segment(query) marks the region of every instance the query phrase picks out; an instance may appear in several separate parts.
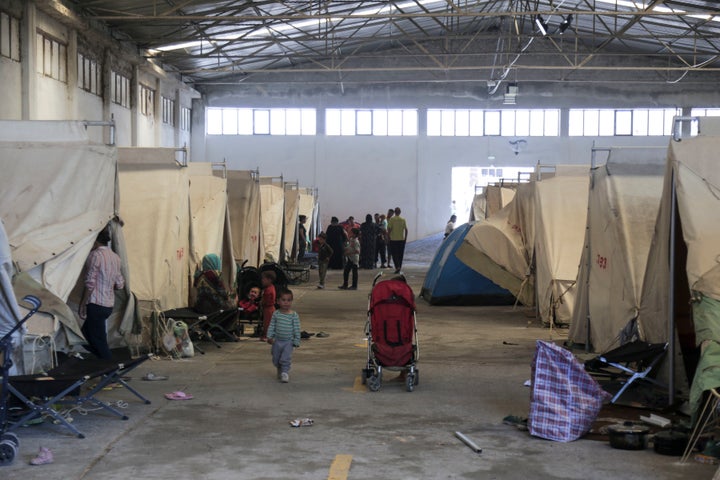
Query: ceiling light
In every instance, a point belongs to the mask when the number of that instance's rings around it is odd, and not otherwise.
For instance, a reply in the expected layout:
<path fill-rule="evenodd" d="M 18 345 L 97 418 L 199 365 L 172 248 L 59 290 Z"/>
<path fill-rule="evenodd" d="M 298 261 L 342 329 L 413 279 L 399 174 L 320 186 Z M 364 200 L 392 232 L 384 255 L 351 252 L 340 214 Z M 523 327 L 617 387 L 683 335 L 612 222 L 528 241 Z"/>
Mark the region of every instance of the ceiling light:
<path fill-rule="evenodd" d="M 543 36 L 546 36 L 548 32 L 547 28 L 547 24 L 542 18 L 540 15 L 537 15 L 535 19 L 535 25 L 536 23 L 538 29 Z"/>
<path fill-rule="evenodd" d="M 559 26 L 559 30 L 560 34 L 562 34 L 570 27 L 572 20 L 572 14 L 568 14 L 568 16 L 561 22 Z"/>

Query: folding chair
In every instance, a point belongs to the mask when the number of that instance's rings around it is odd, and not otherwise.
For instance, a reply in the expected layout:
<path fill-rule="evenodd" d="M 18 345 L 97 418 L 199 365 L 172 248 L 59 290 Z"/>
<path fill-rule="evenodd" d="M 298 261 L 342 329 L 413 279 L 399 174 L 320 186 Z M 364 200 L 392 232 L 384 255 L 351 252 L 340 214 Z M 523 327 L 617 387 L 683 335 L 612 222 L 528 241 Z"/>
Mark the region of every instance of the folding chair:
<path fill-rule="evenodd" d="M 585 362 L 585 368 L 590 374 L 605 376 L 615 379 L 622 379 L 624 385 L 609 401 L 614 404 L 626 390 L 636 381 L 645 381 L 660 387 L 666 386 L 650 376 L 650 375 L 661 361 L 668 348 L 668 343 L 653 344 L 635 340 Z"/>
<path fill-rule="evenodd" d="M 50 371 L 45 375 L 25 375 L 8 377 L 8 389 L 10 394 L 22 402 L 28 411 L 13 422 L 7 431 L 13 431 L 33 420 L 48 415 L 74 433 L 79 438 L 85 438 L 84 434 L 66 420 L 62 414 L 55 410 L 54 405 L 73 405 L 80 406 L 88 404 L 98 407 L 124 420 L 128 420 L 128 416 L 96 398 L 96 395 L 111 383 L 119 383 L 146 404 L 151 404 L 150 400 L 131 387 L 123 377 L 152 356 L 150 353 L 129 361 L 118 363 L 108 360 L 86 360 L 72 359 Z M 97 379 L 97 383 L 83 391 L 83 387 L 91 380 Z"/>
<path fill-rule="evenodd" d="M 222 310 L 208 314 L 201 314 L 190 308 L 178 308 L 170 310 L 164 311 L 163 314 L 166 319 L 181 320 L 187 324 L 189 333 L 201 340 L 206 339 L 214 344 L 217 348 L 222 348 L 215 337 L 222 338 L 226 338 L 231 341 L 238 341 L 238 338 L 232 331 L 235 327 L 239 313 L 237 308 Z"/>

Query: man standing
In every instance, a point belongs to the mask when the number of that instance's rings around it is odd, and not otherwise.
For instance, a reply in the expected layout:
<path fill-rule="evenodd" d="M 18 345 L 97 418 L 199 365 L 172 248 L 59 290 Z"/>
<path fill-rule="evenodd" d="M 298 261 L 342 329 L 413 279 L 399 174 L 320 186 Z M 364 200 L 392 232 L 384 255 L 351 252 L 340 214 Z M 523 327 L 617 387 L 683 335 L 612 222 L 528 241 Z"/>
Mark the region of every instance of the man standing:
<path fill-rule="evenodd" d="M 404 218 L 400 216 L 401 210 L 398 206 L 394 210 L 394 215 L 388 221 L 388 226 L 389 248 L 395 268 L 395 274 L 401 273 L 401 271 L 406 241 L 408 232 L 406 222 Z"/>
<path fill-rule="evenodd" d="M 307 218 L 305 215 L 299 215 L 298 220 L 299 220 L 298 229 L 298 240 L 297 238 L 298 246 L 298 252 L 297 259 L 298 263 L 302 262 L 305 255 L 307 242 L 307 231 L 305 225 Z"/>
<path fill-rule="evenodd" d="M 124 278 L 121 272 L 121 258 L 109 248 L 110 236 L 106 229 L 98 234 L 92 250 L 87 259 L 86 264 L 85 291 L 79 307 L 79 317 L 85 320 L 81 329 L 88 343 L 86 347 L 90 352 L 102 359 L 111 359 L 111 353 L 107 342 L 106 321 L 112 312 L 114 304 L 114 290 L 124 288 Z"/>

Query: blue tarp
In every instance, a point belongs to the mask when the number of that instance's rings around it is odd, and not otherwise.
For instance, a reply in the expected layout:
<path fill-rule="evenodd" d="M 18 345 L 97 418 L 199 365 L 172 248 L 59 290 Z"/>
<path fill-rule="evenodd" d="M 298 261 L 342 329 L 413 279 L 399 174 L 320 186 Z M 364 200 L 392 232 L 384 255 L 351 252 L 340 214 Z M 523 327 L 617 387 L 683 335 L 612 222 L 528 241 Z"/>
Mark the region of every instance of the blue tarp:
<path fill-rule="evenodd" d="M 435 256 L 426 275 L 422 289 L 421 296 L 432 305 L 508 305 L 514 303 L 515 299 L 509 291 L 497 285 L 482 275 L 467 266 L 455 256 L 455 252 L 461 245 L 472 224 L 467 223 L 457 227 L 448 237 L 444 239 Z"/>

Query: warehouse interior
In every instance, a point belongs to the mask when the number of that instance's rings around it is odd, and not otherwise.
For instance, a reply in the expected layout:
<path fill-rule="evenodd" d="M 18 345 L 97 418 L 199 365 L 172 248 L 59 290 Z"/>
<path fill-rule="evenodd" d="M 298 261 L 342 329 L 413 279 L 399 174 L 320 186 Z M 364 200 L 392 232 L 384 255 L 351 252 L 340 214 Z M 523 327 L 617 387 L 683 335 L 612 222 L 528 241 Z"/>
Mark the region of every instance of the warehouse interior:
<path fill-rule="evenodd" d="M 78 439 L 62 423 L 17 429 L 7 478 L 168 478 L 527 478 L 690 478 L 713 478 L 716 461 L 711 445 L 696 458 L 615 449 L 592 435 L 574 442 L 542 440 L 506 420 L 528 417 L 538 340 L 569 348 L 583 361 L 634 338 L 668 348 L 658 379 L 665 404 L 649 406 L 637 397 L 594 413 L 610 424 L 654 412 L 695 428 L 697 405 L 711 405 L 714 376 L 693 382 L 697 370 L 714 372 L 720 351 L 716 320 L 720 306 L 718 176 L 712 160 L 720 126 L 720 5 L 702 0 L 394 0 L 390 1 L 0 0 L 0 167 L 0 216 L 7 238 L 7 276 L 19 301 L 26 293 L 49 292 L 64 333 L 32 351 L 83 352 L 78 311 L 84 262 L 100 229 L 110 228 L 127 279 L 106 329 L 111 346 L 133 353 L 158 353 L 127 376 L 141 398 L 125 385 L 98 393 L 130 417 L 123 422 L 79 405 L 72 422 L 88 438 Z M 401 272 L 415 295 L 422 380 L 414 389 L 389 377 L 376 393 L 366 385 L 366 326 L 377 273 L 389 279 L 393 269 L 361 268 L 358 292 L 341 292 L 343 270 L 329 270 L 327 289 L 317 289 L 317 258 L 311 253 L 298 264 L 298 215 L 306 215 L 310 242 L 336 218 L 357 220 L 399 206 L 407 223 L 407 255 Z M 275 261 L 289 276 L 304 330 L 330 334 L 305 340 L 294 356 L 292 383 L 276 385 L 267 345 L 248 335 L 227 343 L 199 337 L 193 358 L 177 358 L 163 349 L 157 325 L 193 302 L 193 271 L 211 251 L 221 256 L 223 281 L 233 286 L 245 268 Z M 462 275 L 483 275 L 514 299 L 500 306 L 483 297 L 432 301 L 427 280 L 452 257 L 461 263 L 445 282 L 458 285 Z M 27 465 L 42 446 L 55 452 L 53 464 Z M 441 234 L 454 213 L 458 219 L 452 245 Z M 18 351 L 26 373 L 36 374 L 35 357 Z M 167 400 L 171 390 L 194 393 L 188 402 Z M 0 324 L 1 335 L 23 315 L 12 314 Z M 312 428 L 291 428 L 287 422 L 308 417 Z M 475 440 L 482 451 L 460 439 L 459 432 Z M 141 381 L 149 375 L 168 377 L 164 382 Z"/>

